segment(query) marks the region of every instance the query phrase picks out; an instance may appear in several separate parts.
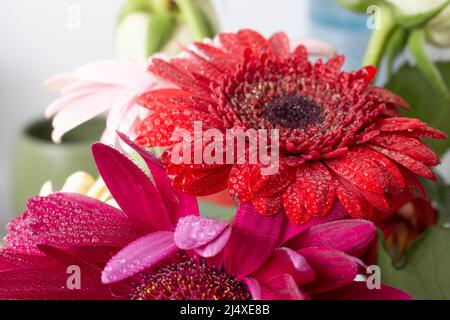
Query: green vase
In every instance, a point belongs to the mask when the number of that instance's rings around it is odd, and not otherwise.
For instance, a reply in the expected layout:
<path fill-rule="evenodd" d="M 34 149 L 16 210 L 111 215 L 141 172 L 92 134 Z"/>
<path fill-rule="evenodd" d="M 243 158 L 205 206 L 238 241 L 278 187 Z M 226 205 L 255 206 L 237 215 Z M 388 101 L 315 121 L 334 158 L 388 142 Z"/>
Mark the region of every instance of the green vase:
<path fill-rule="evenodd" d="M 39 120 L 32 123 L 27 126 L 20 132 L 15 145 L 13 171 L 13 187 L 12 194 L 14 198 L 15 210 L 16 214 L 21 214 L 25 209 L 27 199 L 34 196 L 38 195 L 42 186 L 46 181 L 51 180 L 55 190 L 59 190 L 63 185 L 67 177 L 77 171 L 85 171 L 96 177 L 97 170 L 91 154 L 91 147 L 92 143 L 98 141 L 105 126 L 105 119 L 94 119 L 66 134 L 61 144 L 54 144 L 51 140 L 52 125 L 50 120 Z"/>

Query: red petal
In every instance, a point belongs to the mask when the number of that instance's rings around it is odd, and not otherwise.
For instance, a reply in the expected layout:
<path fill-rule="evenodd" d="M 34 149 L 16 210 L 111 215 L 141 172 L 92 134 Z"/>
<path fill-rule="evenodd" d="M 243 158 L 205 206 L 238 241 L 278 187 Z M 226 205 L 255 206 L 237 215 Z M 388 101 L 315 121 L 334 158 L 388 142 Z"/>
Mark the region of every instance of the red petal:
<path fill-rule="evenodd" d="M 252 175 L 252 171 L 255 170 L 256 166 L 243 164 L 243 165 L 237 164 L 232 167 L 230 174 L 228 182 L 228 186 L 230 193 L 236 195 L 239 201 L 245 202 L 250 200 L 256 196 L 250 191 L 250 183 Z"/>
<path fill-rule="evenodd" d="M 356 188 L 342 178 L 336 177 L 335 180 L 336 195 L 340 202 L 353 218 L 358 219 L 365 218 L 367 215 L 369 210 L 369 206 L 366 200 Z"/>
<path fill-rule="evenodd" d="M 242 45 L 236 34 L 232 33 L 220 33 L 218 36 L 219 40 L 222 45 L 224 50 L 229 54 L 233 56 L 241 57 L 246 48 L 246 47 Z"/>
<path fill-rule="evenodd" d="M 367 192 L 361 191 L 362 195 L 367 199 L 367 201 L 377 208 L 383 212 L 391 212 L 393 211 L 393 207 L 392 202 L 387 198 L 391 196 L 388 194 L 378 194 Z"/>
<path fill-rule="evenodd" d="M 403 154 L 423 163 L 427 165 L 431 165 L 433 166 L 439 164 L 440 162 L 438 155 L 433 152 L 429 147 L 420 141 L 414 138 L 407 137 L 399 134 L 391 133 L 383 133 L 378 136 L 370 142 L 373 143 L 389 150 L 397 152 Z"/>
<path fill-rule="evenodd" d="M 376 161 L 379 166 L 383 169 L 390 178 L 389 181 L 395 184 L 394 191 L 400 191 L 397 189 L 405 189 L 407 184 L 403 175 L 398 167 L 385 156 L 369 148 L 361 147 L 354 150 L 364 154 Z"/>
<path fill-rule="evenodd" d="M 182 116 L 179 118 L 181 112 L 177 112 L 168 113 L 164 112 L 158 112 L 149 116 L 142 122 L 137 131 L 138 135 L 136 141 L 140 146 L 147 147 L 168 146 L 180 142 L 172 139 L 177 128 L 191 131 L 192 124 L 189 121 L 189 117 Z"/>
<path fill-rule="evenodd" d="M 215 169 L 198 171 L 194 170 L 183 170 L 176 175 L 173 181 L 174 187 L 186 193 L 198 196 L 205 196 L 217 193 L 227 188 L 228 177 L 232 166 L 224 165 Z"/>
<path fill-rule="evenodd" d="M 273 55 L 279 59 L 279 60 L 283 60 L 289 58 L 290 54 L 290 42 L 288 36 L 283 32 L 280 32 L 273 34 L 269 40 L 269 43 L 272 49 Z"/>
<path fill-rule="evenodd" d="M 336 74 L 337 75 L 339 73 L 345 62 L 345 57 L 341 55 L 335 55 L 327 61 L 325 66 L 326 66 L 328 73 Z"/>
<path fill-rule="evenodd" d="M 363 191 L 383 194 L 387 186 L 386 178 L 384 173 L 377 164 L 377 163 L 370 159 L 359 153 L 351 151 L 338 158 L 328 159 L 324 163 L 338 175 L 357 187 Z"/>
<path fill-rule="evenodd" d="M 152 63 L 149 67 L 149 71 L 158 76 L 164 79 L 177 85 L 183 89 L 200 93 L 201 94 L 209 94 L 209 89 L 201 86 L 192 75 L 186 73 L 186 72 L 163 60 L 156 58 L 152 60 Z"/>
<path fill-rule="evenodd" d="M 189 135 L 187 138 L 194 136 L 194 121 L 200 122 L 205 126 L 211 126 L 217 128 L 222 128 L 222 123 L 214 118 L 209 114 L 200 110 L 187 109 L 183 110 L 181 109 L 168 109 L 165 111 L 159 111 L 152 114 L 143 121 L 138 129 L 138 135 L 137 142 L 142 146 L 146 147 L 167 146 L 172 145 L 180 141 L 182 137 L 176 135 L 176 138 L 174 135 L 177 129 L 184 129 L 188 131 Z"/>
<path fill-rule="evenodd" d="M 416 138 L 423 138 L 442 139 L 447 139 L 448 135 L 445 133 L 439 130 L 427 126 L 425 127 L 424 127 L 404 132 L 405 135 Z"/>
<path fill-rule="evenodd" d="M 371 148 L 383 154 L 384 154 L 403 166 L 416 174 L 417 174 L 431 180 L 437 180 L 436 175 L 424 164 L 411 158 L 406 155 L 393 151 L 379 147 L 380 146 L 370 145 Z"/>
<path fill-rule="evenodd" d="M 297 185 L 294 183 L 292 183 L 283 194 L 283 204 L 286 214 L 292 223 L 297 224 L 303 224 L 307 222 L 314 217 L 305 209 L 299 190 L 297 189 Z"/>
<path fill-rule="evenodd" d="M 324 165 L 317 161 L 306 163 L 297 169 L 296 180 L 297 190 L 299 191 L 304 202 L 304 206 L 309 213 L 314 216 L 322 216 L 327 215 L 333 206 L 335 193 L 332 181 L 332 175 Z"/>
<path fill-rule="evenodd" d="M 403 99 L 392 92 L 384 88 L 380 87 L 373 87 L 370 89 L 370 93 L 374 94 L 381 102 L 388 103 L 396 105 L 403 107 L 407 109 L 411 109 L 408 103 Z"/>
<path fill-rule="evenodd" d="M 234 69 L 237 57 L 231 55 L 216 47 L 203 43 L 196 43 L 194 45 L 199 53 L 203 55 L 206 59 L 220 68 L 228 71 L 232 71 Z"/>
<path fill-rule="evenodd" d="M 223 74 L 224 70 L 221 69 L 196 53 L 192 51 L 185 51 L 185 53 L 189 54 L 189 57 L 184 58 L 177 58 L 170 60 L 178 69 L 184 70 L 188 73 L 193 74 L 198 74 L 208 79 L 209 82 L 214 82 L 214 79 L 219 79 Z"/>
<path fill-rule="evenodd" d="M 195 109 L 207 111 L 209 103 L 200 97 L 193 95 L 193 93 L 188 91 L 177 89 L 162 89 L 150 91 L 140 96 L 137 102 L 142 106 L 150 110 L 155 111 L 164 111 L 168 109 Z"/>
<path fill-rule="evenodd" d="M 376 124 L 379 131 L 386 132 L 390 132 L 403 131 L 421 128 L 427 125 L 420 120 L 411 118 L 396 117 L 394 118 L 387 118 L 379 119 Z"/>
<path fill-rule="evenodd" d="M 260 56 L 265 53 L 267 54 L 271 54 L 271 48 L 267 40 L 259 33 L 249 29 L 246 29 L 238 31 L 237 36 L 240 42 L 244 44 L 244 46 L 251 49 L 255 55 Z"/>
<path fill-rule="evenodd" d="M 283 200 L 281 192 L 280 194 L 274 195 L 270 197 L 258 197 L 252 200 L 252 203 L 255 208 L 259 213 L 267 216 L 271 216 L 277 214 L 278 214 L 282 211 L 283 207 Z"/>
<path fill-rule="evenodd" d="M 293 174 L 295 170 L 284 162 L 279 163 L 278 173 L 268 175 L 262 175 L 263 165 L 257 165 L 248 164 L 240 165 L 235 165 L 231 171 L 229 183 L 229 188 L 232 193 L 239 195 L 239 199 L 242 201 L 247 201 L 257 197 L 270 197 L 284 190 L 292 182 L 295 177 Z"/>
<path fill-rule="evenodd" d="M 356 72 L 350 73 L 350 77 L 354 82 L 354 80 L 363 79 L 366 84 L 368 84 L 372 82 L 375 77 L 377 73 L 377 68 L 373 66 L 367 66 L 362 68 Z"/>

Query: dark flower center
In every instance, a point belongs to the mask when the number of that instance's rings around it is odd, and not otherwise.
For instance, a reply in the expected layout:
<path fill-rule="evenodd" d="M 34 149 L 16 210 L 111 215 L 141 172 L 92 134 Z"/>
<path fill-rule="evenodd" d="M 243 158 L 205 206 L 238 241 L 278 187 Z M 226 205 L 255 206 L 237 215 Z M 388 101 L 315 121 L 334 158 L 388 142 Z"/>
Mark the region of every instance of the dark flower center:
<path fill-rule="evenodd" d="M 251 295 L 247 290 L 243 283 L 223 272 L 219 272 L 205 263 L 207 262 L 198 262 L 191 260 L 180 261 L 163 267 L 156 272 L 145 276 L 142 280 L 142 284 L 134 290 L 131 296 L 131 300 L 251 300 Z"/>
<path fill-rule="evenodd" d="M 303 129 L 310 125 L 314 125 L 324 121 L 323 108 L 313 100 L 307 98 L 296 94 L 291 94 L 278 97 L 265 104 L 263 108 L 263 114 L 268 121 L 274 125 L 279 125 L 285 128 L 294 129 L 298 128 Z"/>

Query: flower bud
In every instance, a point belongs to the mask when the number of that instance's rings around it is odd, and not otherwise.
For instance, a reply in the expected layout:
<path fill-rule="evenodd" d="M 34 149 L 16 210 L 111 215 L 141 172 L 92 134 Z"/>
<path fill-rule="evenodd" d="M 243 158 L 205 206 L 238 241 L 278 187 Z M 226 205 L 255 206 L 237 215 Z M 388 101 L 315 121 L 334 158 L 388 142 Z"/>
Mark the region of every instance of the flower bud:
<path fill-rule="evenodd" d="M 441 47 L 450 47 L 450 7 L 447 0 L 426 0 L 428 1 L 420 0 L 385 0 L 389 3 L 395 6 L 401 14 L 408 16 L 415 16 L 428 13 L 442 6 L 439 13 L 429 20 L 424 27 L 426 32 L 427 41 L 434 45 Z"/>
<path fill-rule="evenodd" d="M 147 64 L 148 57 L 157 52 L 169 53 L 169 54 L 178 52 L 180 43 L 189 43 L 203 39 L 205 37 L 213 37 L 215 32 L 214 13 L 211 5 L 208 0 L 126 0 L 124 3 L 120 13 L 116 33 L 116 42 L 117 54 L 120 59 L 143 65 Z"/>

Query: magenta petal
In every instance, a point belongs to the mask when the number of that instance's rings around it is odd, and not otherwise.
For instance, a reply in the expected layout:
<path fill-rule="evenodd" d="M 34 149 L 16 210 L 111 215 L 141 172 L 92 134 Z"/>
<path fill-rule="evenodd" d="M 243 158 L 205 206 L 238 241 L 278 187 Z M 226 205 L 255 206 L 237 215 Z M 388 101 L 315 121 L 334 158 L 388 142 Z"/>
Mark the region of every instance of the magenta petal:
<path fill-rule="evenodd" d="M 298 251 L 308 262 L 313 269 L 316 276 L 314 281 L 302 287 L 307 292 L 310 294 L 317 294 L 336 289 L 351 283 L 356 276 L 358 271 L 358 264 L 357 259 L 337 250 L 325 248 L 305 248 Z"/>
<path fill-rule="evenodd" d="M 261 286 L 259 282 L 256 279 L 248 277 L 242 280 L 245 284 L 252 297 L 253 300 L 260 300 L 262 299 L 261 290 Z"/>
<path fill-rule="evenodd" d="M 51 267 L 52 263 L 46 256 L 40 255 L 29 255 L 20 253 L 12 249 L 0 249 L 0 272 L 11 271 L 18 271 L 22 269 L 31 269 L 41 267 Z"/>
<path fill-rule="evenodd" d="M 214 240 L 208 244 L 202 247 L 197 248 L 193 251 L 199 255 L 205 258 L 211 258 L 219 254 L 223 249 L 226 245 L 231 235 L 232 230 L 232 226 L 228 226 L 222 233 L 220 236 L 219 236 Z"/>
<path fill-rule="evenodd" d="M 371 243 L 376 234 L 376 228 L 372 222 L 361 220 L 356 220 L 344 220 L 327 223 L 315 226 L 302 233 L 289 241 L 287 246 L 295 250 L 308 247 L 319 247 L 332 248 L 346 253 L 350 255 L 357 255 Z"/>
<path fill-rule="evenodd" d="M 129 139 L 125 134 L 118 132 L 118 136 L 127 144 L 137 152 L 145 161 L 151 173 L 161 197 L 169 210 L 172 224 L 176 225 L 179 218 L 190 215 L 199 215 L 199 210 L 197 201 L 195 197 L 178 191 L 173 188 L 170 180 L 167 175 L 166 171 L 160 161 L 150 152 L 141 147 Z"/>
<path fill-rule="evenodd" d="M 354 281 L 346 286 L 320 295 L 314 296 L 314 299 L 323 300 L 412 300 L 412 297 L 406 293 L 398 289 L 390 287 L 382 284 L 380 289 L 368 289 L 366 282 L 358 282 Z"/>
<path fill-rule="evenodd" d="M 268 281 L 260 284 L 261 296 L 261 300 L 308 300 L 309 298 L 306 294 L 301 291 L 292 276 L 287 274 L 283 274 L 275 276 Z"/>
<path fill-rule="evenodd" d="M 215 219 L 195 216 L 188 216 L 180 219 L 176 228 L 174 235 L 175 243 L 180 249 L 187 250 L 195 249 L 206 245 L 216 239 L 229 225 L 227 222 L 220 221 Z"/>
<path fill-rule="evenodd" d="M 114 256 L 107 264 L 102 273 L 102 282 L 106 284 L 117 282 L 123 280 L 152 266 L 171 256 L 179 250 L 174 241 L 172 232 L 155 232 L 142 237 L 128 245 Z"/>
<path fill-rule="evenodd" d="M 275 250 L 266 263 L 251 276 L 261 281 L 271 278 L 277 275 L 284 274 L 290 274 L 294 279 L 298 285 L 302 285 L 312 281 L 315 277 L 314 271 L 303 256 L 288 248 L 280 248 Z"/>
<path fill-rule="evenodd" d="M 173 230 L 167 210 L 159 194 L 151 181 L 142 170 L 135 165 L 132 161 L 118 151 L 110 147 L 103 144 L 94 144 L 92 148 L 93 154 L 99 171 L 109 190 L 118 204 L 129 217 L 150 227 L 154 230 Z"/>
<path fill-rule="evenodd" d="M 57 193 L 46 197 L 38 197 L 30 199 L 27 204 L 27 210 L 22 217 L 14 219 L 8 226 L 9 233 L 4 240 L 5 246 L 23 253 L 42 254 L 35 248 L 36 244 L 48 244 L 60 248 L 66 248 L 76 246 L 105 246 L 121 248 L 134 240 L 147 233 L 146 229 L 128 218 L 123 212 L 100 201 L 82 195 Z"/>
<path fill-rule="evenodd" d="M 273 217 L 269 217 L 261 215 L 248 203 L 243 203 L 239 207 L 234 220 L 232 233 L 227 245 L 224 250 L 224 263 L 226 271 L 231 274 L 235 274 L 238 279 L 241 279 L 257 270 L 269 257 L 276 246 L 283 220 L 283 215 L 280 214 Z"/>
<path fill-rule="evenodd" d="M 284 224 L 282 230 L 279 243 L 283 244 L 287 241 L 308 229 L 314 226 L 322 224 L 329 222 L 338 220 L 347 216 L 348 216 L 348 213 L 339 202 L 335 202 L 334 206 L 330 213 L 324 217 L 318 217 L 314 218 L 307 223 L 306 224 L 298 225 L 291 223 L 287 218 Z"/>

